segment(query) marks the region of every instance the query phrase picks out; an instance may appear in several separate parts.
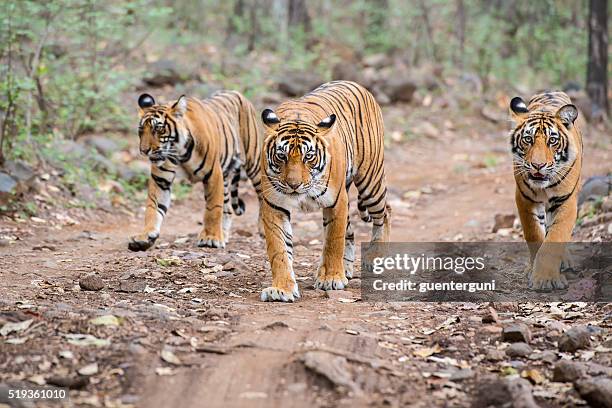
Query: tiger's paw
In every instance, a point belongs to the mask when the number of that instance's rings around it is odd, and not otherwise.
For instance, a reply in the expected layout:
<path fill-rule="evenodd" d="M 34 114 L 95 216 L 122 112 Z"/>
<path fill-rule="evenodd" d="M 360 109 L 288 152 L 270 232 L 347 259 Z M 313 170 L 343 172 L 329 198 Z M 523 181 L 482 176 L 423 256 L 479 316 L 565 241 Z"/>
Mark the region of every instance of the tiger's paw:
<path fill-rule="evenodd" d="M 297 283 L 294 283 L 293 289 L 282 289 L 274 286 L 268 287 L 262 290 L 260 297 L 261 300 L 265 302 L 274 301 L 289 302 L 293 302 L 300 298 L 300 295 Z"/>
<path fill-rule="evenodd" d="M 566 277 L 561 274 L 558 268 L 535 268 L 535 266 L 529 276 L 529 288 L 535 290 L 547 291 L 564 289 L 568 287 L 568 283 Z"/>
<path fill-rule="evenodd" d="M 344 265 L 345 275 L 347 279 L 351 279 L 353 278 L 354 268 L 354 261 L 349 261 L 345 259 L 344 261 Z"/>
<path fill-rule="evenodd" d="M 130 237 L 128 245 L 128 249 L 132 251 L 144 251 L 148 249 L 153 246 L 155 242 L 158 237 L 158 233 L 152 233 L 148 234 L 144 233 L 146 234 L 141 234 Z"/>
<path fill-rule="evenodd" d="M 315 289 L 330 290 L 341 290 L 345 288 L 348 284 L 348 280 L 343 270 L 335 273 L 327 270 L 325 266 L 321 266 L 316 280 L 315 279 L 314 287 Z"/>
<path fill-rule="evenodd" d="M 198 247 L 219 248 L 225 248 L 226 244 L 224 240 L 220 240 L 211 238 L 202 238 L 198 240 L 197 245 Z"/>
<path fill-rule="evenodd" d="M 240 216 L 244 214 L 245 210 L 245 205 L 244 201 L 240 198 L 237 198 L 237 203 L 233 204 L 232 205 L 233 211 L 235 215 Z"/>
<path fill-rule="evenodd" d="M 566 250 L 561 262 L 560 269 L 561 272 L 566 271 L 575 271 L 574 266 L 576 266 L 576 264 L 570 251 L 566 249 Z"/>

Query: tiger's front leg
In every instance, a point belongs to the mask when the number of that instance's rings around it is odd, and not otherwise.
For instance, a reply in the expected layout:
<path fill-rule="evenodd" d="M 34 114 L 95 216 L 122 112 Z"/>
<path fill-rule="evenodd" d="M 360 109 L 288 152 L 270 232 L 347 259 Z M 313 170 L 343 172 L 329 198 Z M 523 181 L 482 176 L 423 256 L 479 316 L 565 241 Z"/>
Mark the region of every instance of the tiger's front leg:
<path fill-rule="evenodd" d="M 337 290 L 344 289 L 348 282 L 345 272 L 344 265 L 345 240 L 347 228 L 348 216 L 348 198 L 346 190 L 342 189 L 335 206 L 331 208 L 323 208 L 323 216 L 325 231 L 325 240 L 323 252 L 316 280 L 314 285 L 315 289 L 332 290 Z"/>
<path fill-rule="evenodd" d="M 159 236 L 161 225 L 170 205 L 171 199 L 171 186 L 175 176 L 175 170 L 163 166 L 160 168 L 152 165 L 151 172 L 151 176 L 148 183 L 148 195 L 145 213 L 145 225 L 143 233 L 130 237 L 128 248 L 133 251 L 144 251 L 152 247 Z M 166 163 L 165 166 L 170 166 Z"/>
<path fill-rule="evenodd" d="M 292 302 L 300 297 L 298 286 L 296 282 L 292 264 L 293 260 L 293 255 L 292 232 L 290 221 L 290 215 L 289 211 L 279 207 L 273 208 L 266 200 L 262 200 L 261 212 L 262 216 L 267 248 L 267 252 L 272 272 L 272 286 L 266 288 L 262 290 L 261 297 L 261 301 L 275 301 Z"/>
<path fill-rule="evenodd" d="M 577 195 L 570 197 L 554 211 L 547 213 L 551 219 L 550 226 L 545 239 L 538 251 L 534 261 L 533 270 L 529 283 L 530 288 L 542 290 L 563 289 L 568 286 L 567 279 L 560 273 L 562 261 L 567 257 L 566 243 L 570 242 L 577 215 Z"/>
<path fill-rule="evenodd" d="M 212 172 L 204 186 L 206 205 L 204 215 L 204 226 L 198 237 L 198 247 L 224 248 L 225 244 L 222 227 L 223 221 L 224 197 L 224 183 L 222 171 L 220 165 L 217 164 L 213 167 Z"/>

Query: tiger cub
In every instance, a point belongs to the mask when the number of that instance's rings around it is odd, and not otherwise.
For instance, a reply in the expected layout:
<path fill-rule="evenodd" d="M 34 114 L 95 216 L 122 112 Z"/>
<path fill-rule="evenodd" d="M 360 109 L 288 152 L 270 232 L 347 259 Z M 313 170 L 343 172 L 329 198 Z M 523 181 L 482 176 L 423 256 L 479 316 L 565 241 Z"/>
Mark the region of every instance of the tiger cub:
<path fill-rule="evenodd" d="M 337 81 L 324 84 L 301 98 L 282 103 L 275 111 L 267 109 L 262 112 L 262 119 L 265 125 L 265 137 L 262 155 L 262 215 L 268 254 L 272 272 L 272 286 L 264 289 L 261 294 L 262 301 L 293 301 L 300 296 L 293 269 L 292 231 L 290 221 L 291 210 L 297 207 L 308 212 L 322 207 L 325 243 L 314 287 L 326 290 L 343 289 L 352 275 L 355 256 L 354 237 L 349 218 L 348 190 L 352 182 L 358 190 L 358 207 L 362 220 L 373 223 L 372 241 L 389 241 L 389 213 L 386 203 L 386 188 L 384 162 L 384 129 L 381 111 L 373 96 L 364 88 L 353 82 Z"/>
<path fill-rule="evenodd" d="M 221 91 L 204 100 L 182 96 L 176 101 L 166 104 L 157 104 L 151 95 L 142 94 L 138 100 L 140 118 L 138 130 L 140 141 L 140 151 L 148 157 L 151 164 L 151 176 L 148 183 L 148 197 L 146 205 L 144 232 L 131 238 L 128 247 L 132 251 L 141 251 L 150 248 L 159 236 L 162 223 L 170 205 L 171 197 L 171 187 L 177 170 L 180 166 L 193 182 L 202 182 L 204 186 L 206 205 L 204 213 L 204 226 L 198 237 L 197 246 L 223 248 L 229 239 L 232 209 L 236 215 L 241 215 L 245 209 L 244 201 L 238 196 L 238 187 L 243 167 L 259 196 L 261 191 L 260 174 L 260 162 L 262 131 L 252 104 L 237 91 Z"/>
<path fill-rule="evenodd" d="M 515 199 L 525 238 L 530 250 L 529 287 L 538 290 L 562 289 L 567 287 L 567 280 L 560 272 L 561 266 L 568 266 L 569 254 L 562 243 L 570 242 L 577 215 L 577 199 L 579 190 L 583 149 L 581 133 L 576 123 L 578 111 L 564 92 L 548 92 L 533 96 L 527 105 L 519 96 L 512 99 L 510 105 L 511 115 L 516 125 L 511 134 L 514 174 L 516 185 Z"/>

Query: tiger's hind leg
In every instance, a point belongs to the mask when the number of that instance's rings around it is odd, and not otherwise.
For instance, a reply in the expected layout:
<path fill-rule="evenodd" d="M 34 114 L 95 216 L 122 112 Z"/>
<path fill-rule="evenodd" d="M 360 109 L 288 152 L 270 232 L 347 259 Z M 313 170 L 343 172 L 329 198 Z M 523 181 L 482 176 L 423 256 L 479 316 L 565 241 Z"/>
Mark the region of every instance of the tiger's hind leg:
<path fill-rule="evenodd" d="M 231 196 L 231 206 L 233 210 L 234 214 L 239 216 L 244 214 L 245 210 L 245 204 L 243 200 L 239 196 L 239 183 L 241 178 L 240 169 L 235 171 L 231 181 L 231 188 L 230 192 Z"/>
<path fill-rule="evenodd" d="M 350 217 L 347 217 L 347 226 L 345 236 L 345 244 L 343 261 L 344 265 L 345 274 L 348 279 L 352 279 L 354 271 L 355 251 L 355 246 L 354 233 L 350 221 Z"/>
<path fill-rule="evenodd" d="M 204 227 L 198 237 L 198 247 L 204 247 L 221 248 L 225 247 L 225 241 L 223 237 L 223 230 L 222 226 L 223 222 L 224 194 L 224 185 L 223 176 L 220 164 L 216 164 L 211 171 L 211 173 L 204 186 L 206 205 L 204 216 Z"/>
<path fill-rule="evenodd" d="M 227 181 L 224 181 L 224 198 L 223 215 L 222 226 L 224 242 L 227 245 L 229 241 L 231 231 L 232 221 L 232 206 L 230 203 L 230 192 L 228 184 L 227 186 Z"/>

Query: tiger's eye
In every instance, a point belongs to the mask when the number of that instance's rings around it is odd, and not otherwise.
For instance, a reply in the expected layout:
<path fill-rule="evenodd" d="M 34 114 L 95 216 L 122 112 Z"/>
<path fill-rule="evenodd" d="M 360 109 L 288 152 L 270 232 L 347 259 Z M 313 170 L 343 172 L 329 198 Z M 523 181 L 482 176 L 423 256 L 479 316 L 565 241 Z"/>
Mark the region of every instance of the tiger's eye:
<path fill-rule="evenodd" d="M 523 139 L 525 143 L 531 144 L 533 140 L 532 137 L 528 136 L 525 136 Z"/>

